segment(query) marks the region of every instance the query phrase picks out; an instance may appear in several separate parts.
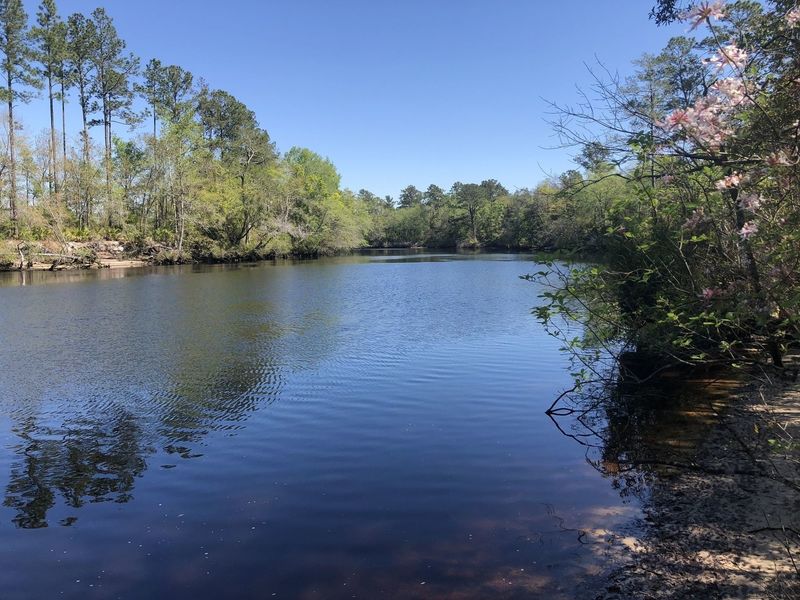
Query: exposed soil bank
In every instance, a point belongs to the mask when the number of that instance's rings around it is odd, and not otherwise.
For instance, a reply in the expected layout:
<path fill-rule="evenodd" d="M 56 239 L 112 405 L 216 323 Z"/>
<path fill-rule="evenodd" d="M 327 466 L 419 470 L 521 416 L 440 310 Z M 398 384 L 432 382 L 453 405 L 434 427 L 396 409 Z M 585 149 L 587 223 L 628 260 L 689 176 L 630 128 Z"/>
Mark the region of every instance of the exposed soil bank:
<path fill-rule="evenodd" d="M 645 505 L 641 535 L 636 543 L 620 546 L 617 564 L 598 599 L 757 598 L 800 598 L 800 394 L 800 385 L 772 382 L 763 384 L 752 384 L 735 396 L 706 436 L 693 450 L 684 465 L 653 478 Z"/>
<path fill-rule="evenodd" d="M 54 241 L 26 242 L 7 240 L 0 243 L 0 271 L 23 270 L 57 270 L 137 267 L 152 264 L 155 255 L 135 249 L 129 244 L 115 240 L 106 240 L 83 242 L 71 242 L 61 243 Z"/>

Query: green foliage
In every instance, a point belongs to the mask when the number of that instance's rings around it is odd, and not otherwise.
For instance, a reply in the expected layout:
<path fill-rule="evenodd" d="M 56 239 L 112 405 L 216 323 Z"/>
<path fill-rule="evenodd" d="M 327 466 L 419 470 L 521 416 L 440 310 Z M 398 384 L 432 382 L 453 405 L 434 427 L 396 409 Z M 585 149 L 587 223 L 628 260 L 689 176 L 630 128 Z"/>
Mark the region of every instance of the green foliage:
<path fill-rule="evenodd" d="M 695 365 L 721 362 L 736 367 L 766 359 L 781 367 L 784 352 L 800 338 L 800 281 L 797 277 L 800 206 L 797 164 L 800 151 L 796 126 L 800 111 L 796 96 L 800 32 L 795 18 L 787 18 L 788 5 L 771 11 L 758 2 L 736 2 L 718 13 L 701 4 L 693 17 L 712 34 L 703 39 L 675 38 L 659 56 L 644 56 L 634 79 L 625 82 L 611 81 L 597 84 L 606 111 L 570 112 L 572 125 L 556 124 L 560 135 L 582 149 L 583 158 L 601 154 L 607 162 L 625 167 L 596 173 L 592 184 L 584 187 L 574 174 L 563 180 L 564 189 L 578 189 L 576 196 L 591 196 L 567 223 L 580 223 L 580 230 L 602 239 L 606 260 L 603 267 L 556 270 L 548 275 L 553 289 L 546 294 L 538 316 L 568 338 L 566 325 L 553 319 L 559 317 L 585 325 L 589 345 L 633 349 L 651 358 L 654 367 L 666 362 Z M 590 123 L 596 134 L 587 138 L 579 128 Z M 660 3 L 665 20 L 675 3 Z M 569 203 L 560 212 L 570 212 Z"/>
<path fill-rule="evenodd" d="M 26 102 L 32 98 L 34 94 L 33 88 L 41 87 L 33 62 L 35 58 L 35 52 L 28 40 L 28 17 L 21 0 L 0 0 L 0 71 L 2 71 L 2 83 L 0 87 L 0 99 L 4 102 Z"/>

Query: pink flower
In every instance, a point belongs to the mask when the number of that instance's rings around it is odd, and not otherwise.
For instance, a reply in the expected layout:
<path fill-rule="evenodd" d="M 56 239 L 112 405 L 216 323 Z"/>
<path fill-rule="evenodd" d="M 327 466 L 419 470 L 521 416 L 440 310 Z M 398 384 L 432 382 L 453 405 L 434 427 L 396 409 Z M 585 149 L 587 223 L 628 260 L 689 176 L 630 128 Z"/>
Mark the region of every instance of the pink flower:
<path fill-rule="evenodd" d="M 747 221 L 742 227 L 739 231 L 739 234 L 742 239 L 748 239 L 754 234 L 758 233 L 758 224 L 754 221 Z"/>
<path fill-rule="evenodd" d="M 752 212 L 755 212 L 759 208 L 761 204 L 763 199 L 759 195 L 755 194 L 748 194 L 741 197 L 739 201 L 740 206 L 745 210 Z M 757 230 L 757 224 L 756 226 L 756 232 Z"/>
<path fill-rule="evenodd" d="M 773 166 L 789 166 L 793 164 L 785 150 L 779 150 L 767 156 L 766 161 L 768 165 Z"/>
<path fill-rule="evenodd" d="M 713 148 L 719 147 L 731 133 L 731 129 L 727 121 L 727 107 L 716 98 L 706 97 L 697 100 L 693 106 L 685 110 L 676 110 L 667 117 L 666 124 L 669 128 L 679 127 L 694 137 L 697 142 L 701 145 Z"/>
<path fill-rule="evenodd" d="M 748 57 L 747 52 L 739 48 L 734 44 L 729 44 L 719 49 L 716 55 L 706 61 L 710 64 L 716 65 L 718 72 L 728 66 L 730 66 L 737 70 L 741 71 L 747 63 Z"/>
<path fill-rule="evenodd" d="M 705 223 L 706 219 L 703 208 L 701 207 L 696 209 L 688 219 L 684 223 L 682 227 L 690 232 L 699 228 L 703 224 Z"/>
<path fill-rule="evenodd" d="M 666 125 L 668 128 L 672 128 L 680 126 L 686 126 L 690 124 L 690 122 L 687 111 L 682 109 L 678 109 L 667 116 L 666 121 Z"/>
<path fill-rule="evenodd" d="M 717 0 L 712 2 L 702 2 L 683 15 L 683 19 L 692 21 L 690 31 L 694 29 L 707 20 L 712 18 L 721 19 L 725 16 L 724 12 L 725 2 L 721 0 Z"/>
<path fill-rule="evenodd" d="M 785 16 L 785 20 L 790 27 L 796 27 L 800 22 L 800 7 L 796 7 L 789 11 Z"/>
<path fill-rule="evenodd" d="M 714 297 L 718 296 L 723 292 L 718 288 L 704 288 L 701 292 L 700 297 L 705 301 L 711 301 Z"/>
<path fill-rule="evenodd" d="M 745 84 L 741 78 L 737 77 L 730 77 L 717 80 L 712 86 L 715 91 L 723 97 L 726 101 L 735 106 L 750 101 Z"/>
<path fill-rule="evenodd" d="M 739 172 L 734 172 L 734 173 L 716 182 L 715 185 L 716 189 L 721 191 L 723 190 L 737 188 L 742 181 L 743 177 Z"/>

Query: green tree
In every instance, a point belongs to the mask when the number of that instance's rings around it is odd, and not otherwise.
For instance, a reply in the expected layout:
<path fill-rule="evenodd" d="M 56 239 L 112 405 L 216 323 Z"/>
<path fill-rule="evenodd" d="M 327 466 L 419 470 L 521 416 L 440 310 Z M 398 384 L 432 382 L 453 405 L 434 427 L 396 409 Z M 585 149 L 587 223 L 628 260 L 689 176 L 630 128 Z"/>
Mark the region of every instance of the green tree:
<path fill-rule="evenodd" d="M 430 206 L 433 205 L 439 205 L 444 202 L 446 194 L 442 188 L 434 184 L 430 184 L 424 193 L 423 198 L 424 203 Z"/>
<path fill-rule="evenodd" d="M 150 107 L 150 112 L 152 117 L 153 139 L 157 139 L 158 100 L 158 91 L 162 77 L 163 69 L 161 61 L 157 59 L 151 59 L 145 67 L 143 74 L 143 82 L 137 85 L 136 89 L 142 96 Z"/>
<path fill-rule="evenodd" d="M 399 202 L 400 208 L 409 208 L 421 204 L 423 200 L 423 193 L 414 186 L 413 185 L 409 185 L 400 192 Z"/>
<path fill-rule="evenodd" d="M 66 177 L 67 141 L 66 114 L 67 90 L 72 85 L 72 74 L 69 62 L 69 50 L 67 46 L 67 23 L 61 20 L 54 25 L 54 35 L 57 39 L 56 43 L 58 44 L 57 61 L 55 68 L 55 75 L 59 84 L 59 91 L 57 95 L 57 99 L 60 103 L 61 115 L 61 148 L 62 184 Z"/>
<path fill-rule="evenodd" d="M 209 90 L 206 86 L 202 86 L 198 97 L 197 112 L 206 137 L 212 150 L 221 157 L 230 151 L 241 131 L 248 129 L 254 129 L 258 126 L 255 114 L 245 105 L 227 92 L 220 90 Z"/>
<path fill-rule="evenodd" d="M 144 186 L 143 179 L 147 171 L 147 151 L 135 140 L 125 140 L 115 137 L 113 158 L 114 164 L 115 179 L 118 184 L 121 198 L 122 209 L 129 214 L 136 215 L 144 210 L 143 203 L 139 206 L 142 195 L 141 191 Z"/>
<path fill-rule="evenodd" d="M 153 59 L 148 62 L 144 71 L 143 83 L 137 86 L 137 90 L 148 103 L 153 121 L 153 137 L 157 137 L 157 120 L 159 115 L 174 124 L 179 122 L 186 112 L 192 110 L 193 74 L 175 65 L 164 66 L 158 59 Z"/>
<path fill-rule="evenodd" d="M 78 94 L 78 102 L 81 113 L 81 165 L 73 169 L 73 183 L 79 186 L 72 191 L 80 197 L 81 210 L 78 216 L 78 224 L 81 229 L 90 225 L 92 213 L 92 194 L 90 190 L 94 186 L 82 185 L 93 179 L 87 175 L 93 170 L 90 164 L 90 154 L 91 142 L 89 132 L 89 119 L 91 112 L 91 89 L 94 66 L 92 60 L 97 42 L 97 35 L 95 23 L 82 14 L 76 13 L 69 16 L 67 21 L 66 38 L 67 59 L 62 69 L 62 100 L 65 80 L 68 76 L 76 87 Z"/>
<path fill-rule="evenodd" d="M 176 65 L 169 65 L 162 68 L 159 83 L 157 89 L 156 106 L 163 112 L 164 118 L 174 124 L 180 121 L 185 114 L 193 109 L 192 105 L 194 100 L 193 85 L 194 79 L 192 73 Z"/>
<path fill-rule="evenodd" d="M 0 51 L 2 58 L 0 65 L 3 74 L 4 84 L 0 89 L 0 94 L 6 103 L 8 112 L 8 140 L 9 162 L 10 204 L 12 227 L 16 236 L 19 232 L 17 202 L 17 176 L 15 146 L 16 123 L 14 116 L 14 108 L 20 102 L 28 102 L 35 93 L 30 89 L 40 86 L 36 70 L 33 65 L 34 53 L 28 37 L 27 15 L 21 0 L 0 0 Z"/>
<path fill-rule="evenodd" d="M 130 112 L 134 97 L 131 81 L 139 72 L 139 58 L 125 52 L 127 43 L 120 38 L 111 18 L 103 8 L 97 8 L 92 13 L 95 35 L 91 58 L 94 68 L 91 90 L 96 100 L 92 103 L 92 111 L 101 113 L 101 118 L 92 124 L 102 124 L 104 132 L 104 161 L 106 177 L 106 200 L 111 200 L 112 134 L 112 125 L 116 116 L 129 123 L 135 116 Z"/>
<path fill-rule="evenodd" d="M 485 180 L 480 183 L 480 187 L 484 190 L 486 197 L 489 202 L 493 202 L 499 198 L 508 195 L 508 190 L 495 179 L 488 179 L 490 180 Z"/>
<path fill-rule="evenodd" d="M 478 227 L 479 213 L 483 205 L 488 201 L 487 190 L 479 184 L 463 184 L 458 182 L 453 185 L 451 191 L 458 206 L 465 211 L 467 218 L 469 239 L 467 241 L 467 245 L 476 245 L 481 243 L 478 237 Z"/>
<path fill-rule="evenodd" d="M 314 255 L 335 253 L 345 249 L 358 247 L 364 243 L 365 221 L 365 212 L 359 210 L 360 205 L 352 194 L 340 190 L 340 175 L 331 161 L 306 148 L 294 147 L 287 152 L 284 159 L 293 176 L 297 181 L 300 192 L 295 214 L 296 232 L 294 243 L 295 250 L 302 254 Z"/>
<path fill-rule="evenodd" d="M 97 36 L 95 24 L 92 20 L 79 13 L 68 16 L 67 27 L 67 70 L 72 76 L 78 92 L 78 100 L 82 118 L 82 151 L 84 161 L 89 162 L 89 117 L 91 109 L 91 85 L 94 66 L 92 60 L 97 42 Z"/>
<path fill-rule="evenodd" d="M 51 192 L 58 192 L 57 163 L 57 147 L 54 103 L 56 99 L 54 84 L 59 75 L 66 51 L 63 24 L 58 14 L 54 0 L 43 0 L 39 7 L 37 14 L 37 26 L 31 30 L 31 36 L 36 46 L 36 58 L 41 66 L 41 74 L 46 82 L 49 107 L 50 129 L 50 163 L 48 171 L 48 181 Z"/>

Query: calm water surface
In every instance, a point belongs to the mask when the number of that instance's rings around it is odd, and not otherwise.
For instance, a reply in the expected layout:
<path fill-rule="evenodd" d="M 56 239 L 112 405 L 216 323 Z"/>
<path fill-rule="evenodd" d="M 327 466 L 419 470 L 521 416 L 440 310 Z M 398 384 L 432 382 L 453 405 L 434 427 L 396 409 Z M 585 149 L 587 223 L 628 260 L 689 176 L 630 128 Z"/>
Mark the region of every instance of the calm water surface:
<path fill-rule="evenodd" d="M 538 270 L 533 258 L 521 255 L 425 255 L 356 257 L 238 267 L 194 267 L 55 274 L 0 273 L 0 598 L 403 598 L 568 597 L 604 564 L 596 545 L 581 543 L 576 528 L 614 528 L 636 511 L 585 460 L 583 449 L 554 428 L 543 412 L 569 380 L 566 359 L 530 313 L 540 290 L 517 277 Z"/>

